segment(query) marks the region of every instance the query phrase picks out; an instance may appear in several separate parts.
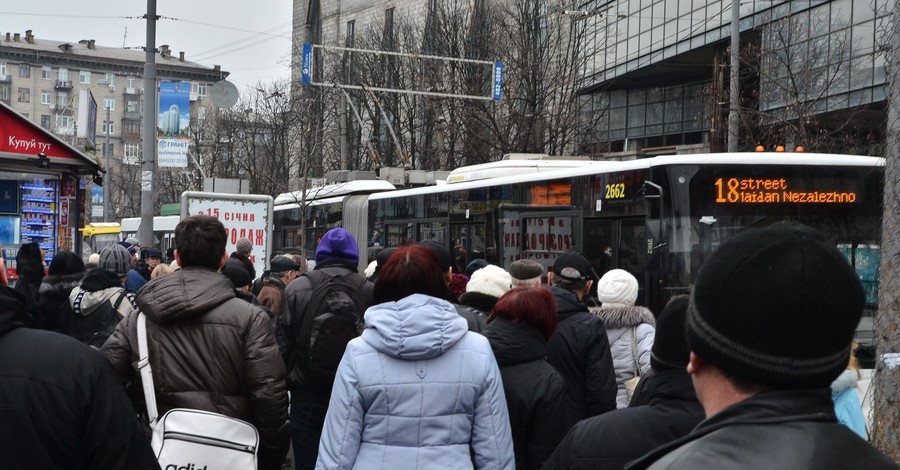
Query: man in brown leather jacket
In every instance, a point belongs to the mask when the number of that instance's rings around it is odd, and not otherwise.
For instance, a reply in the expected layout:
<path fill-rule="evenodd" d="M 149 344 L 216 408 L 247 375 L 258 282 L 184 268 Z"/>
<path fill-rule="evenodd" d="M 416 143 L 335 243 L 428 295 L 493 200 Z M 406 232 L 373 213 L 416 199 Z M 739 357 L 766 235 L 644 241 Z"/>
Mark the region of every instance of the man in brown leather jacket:
<path fill-rule="evenodd" d="M 224 227 L 216 218 L 202 215 L 186 218 L 175 229 L 176 258 L 182 269 L 148 282 L 136 297 L 137 304 L 146 316 L 150 359 L 153 369 L 160 416 L 172 408 L 181 407 L 212 411 L 247 421 L 255 426 L 260 434 L 259 469 L 279 469 L 286 455 L 289 441 L 289 428 L 284 364 L 277 347 L 271 321 L 263 308 L 237 298 L 229 280 L 218 271 L 228 258 L 225 248 L 226 238 Z M 135 313 L 120 322 L 102 350 L 123 381 L 139 381 L 137 370 L 138 355 Z M 140 385 L 134 388 L 140 393 Z"/>

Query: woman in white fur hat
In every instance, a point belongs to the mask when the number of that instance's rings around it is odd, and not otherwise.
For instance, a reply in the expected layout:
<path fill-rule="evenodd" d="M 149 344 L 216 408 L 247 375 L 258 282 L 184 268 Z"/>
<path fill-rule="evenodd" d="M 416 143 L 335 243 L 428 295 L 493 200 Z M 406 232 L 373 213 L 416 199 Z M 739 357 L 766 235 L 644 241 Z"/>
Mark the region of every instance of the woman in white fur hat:
<path fill-rule="evenodd" d="M 631 273 L 621 269 L 613 269 L 604 274 L 598 282 L 597 295 L 601 303 L 601 307 L 591 307 L 591 312 L 602 320 L 607 331 L 617 382 L 617 409 L 625 408 L 630 404 L 626 385 L 637 376 L 646 374 L 650 368 L 650 356 L 655 334 L 655 320 L 651 310 L 635 305 L 638 294 L 638 282 Z"/>

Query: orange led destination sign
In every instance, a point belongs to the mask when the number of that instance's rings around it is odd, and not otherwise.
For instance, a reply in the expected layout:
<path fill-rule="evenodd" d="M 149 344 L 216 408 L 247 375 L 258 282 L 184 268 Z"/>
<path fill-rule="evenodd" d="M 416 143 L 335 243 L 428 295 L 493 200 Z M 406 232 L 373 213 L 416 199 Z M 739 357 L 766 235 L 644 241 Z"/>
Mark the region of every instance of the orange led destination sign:
<path fill-rule="evenodd" d="M 858 197 L 857 192 L 826 189 L 796 188 L 794 186 L 810 186 L 810 180 L 803 181 L 804 184 L 793 184 L 792 180 L 784 178 L 772 179 L 744 178 L 718 178 L 714 184 L 716 191 L 715 203 L 735 204 L 750 203 L 754 204 L 805 203 L 832 204 L 855 203 Z"/>

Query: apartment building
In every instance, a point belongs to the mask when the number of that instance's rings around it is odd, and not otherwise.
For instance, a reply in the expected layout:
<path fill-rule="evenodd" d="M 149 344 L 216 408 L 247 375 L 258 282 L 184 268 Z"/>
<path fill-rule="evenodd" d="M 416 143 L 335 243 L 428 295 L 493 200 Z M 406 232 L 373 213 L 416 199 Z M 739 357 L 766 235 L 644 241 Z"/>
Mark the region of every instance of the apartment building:
<path fill-rule="evenodd" d="M 111 164 L 121 163 L 135 165 L 140 161 L 142 132 L 144 51 L 100 46 L 92 39 L 79 40 L 39 38 L 32 29 L 23 34 L 7 32 L 0 37 L 0 100 L 35 123 L 52 132 L 75 147 L 100 157 L 105 156 L 108 141 Z M 158 80 L 186 81 L 191 83 L 191 102 L 203 99 L 212 84 L 228 76 L 218 65 L 211 67 L 186 60 L 184 51 L 175 55 L 168 45 L 161 45 L 156 56 Z M 91 97 L 97 106 L 95 136 L 91 136 L 89 123 L 83 122 L 84 108 L 90 105 Z"/>

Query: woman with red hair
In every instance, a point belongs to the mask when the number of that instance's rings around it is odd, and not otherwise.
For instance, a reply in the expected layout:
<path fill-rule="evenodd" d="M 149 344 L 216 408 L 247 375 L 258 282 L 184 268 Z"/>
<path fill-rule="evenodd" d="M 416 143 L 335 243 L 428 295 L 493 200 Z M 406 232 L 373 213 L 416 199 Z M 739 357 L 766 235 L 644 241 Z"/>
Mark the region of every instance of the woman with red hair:
<path fill-rule="evenodd" d="M 565 385 L 563 377 L 546 361 L 547 351 L 547 340 L 555 333 L 557 321 L 556 303 L 553 295 L 548 289 L 521 287 L 508 291 L 498 300 L 491 313 L 484 333 L 489 340 L 500 368 L 506 399 L 509 409 L 517 469 L 540 469 L 567 432 L 565 408 Z"/>
<path fill-rule="evenodd" d="M 350 341 L 338 368 L 319 446 L 316 469 L 387 469 L 406 468 L 427 469 L 470 468 L 513 469 L 515 465 L 509 419 L 499 370 L 486 337 L 468 331 L 467 323 L 444 298 L 447 288 L 437 256 L 427 247 L 415 245 L 399 248 L 382 267 L 374 288 L 375 305 L 365 312 L 365 329 L 360 337 Z"/>

